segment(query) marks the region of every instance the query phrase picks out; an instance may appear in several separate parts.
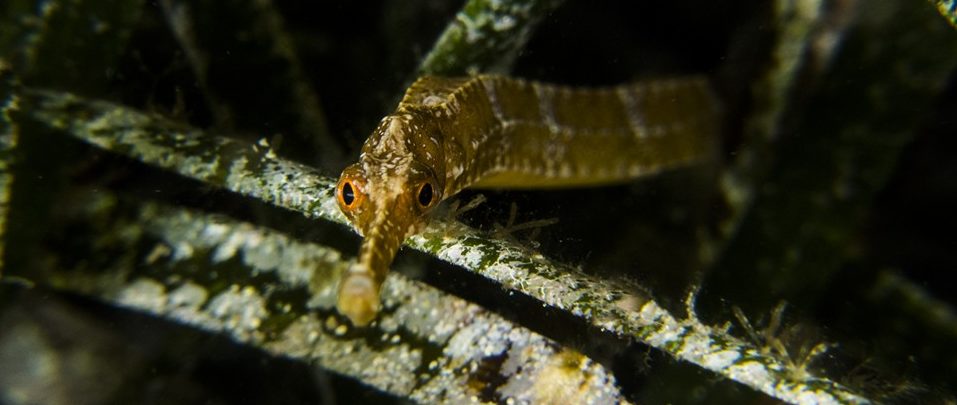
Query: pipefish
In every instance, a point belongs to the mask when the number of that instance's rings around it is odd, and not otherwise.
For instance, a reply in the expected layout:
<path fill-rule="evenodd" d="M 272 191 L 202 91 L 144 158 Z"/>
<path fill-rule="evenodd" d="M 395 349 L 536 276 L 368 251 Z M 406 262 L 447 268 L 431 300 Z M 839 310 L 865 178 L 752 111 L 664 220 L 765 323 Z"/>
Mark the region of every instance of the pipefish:
<path fill-rule="evenodd" d="M 699 161 L 713 152 L 719 106 L 706 78 L 694 77 L 647 81 L 606 88 L 580 88 L 547 84 L 494 75 L 480 75 L 462 78 L 422 77 L 410 86 L 394 112 L 384 117 L 363 145 L 358 162 L 345 168 L 336 187 L 337 202 L 345 215 L 364 237 L 357 260 L 343 276 L 338 293 L 337 309 L 359 327 L 372 321 L 379 311 L 379 291 L 398 248 L 406 238 L 423 230 L 435 205 L 466 188 L 556 188 L 620 183 L 666 169 Z"/>

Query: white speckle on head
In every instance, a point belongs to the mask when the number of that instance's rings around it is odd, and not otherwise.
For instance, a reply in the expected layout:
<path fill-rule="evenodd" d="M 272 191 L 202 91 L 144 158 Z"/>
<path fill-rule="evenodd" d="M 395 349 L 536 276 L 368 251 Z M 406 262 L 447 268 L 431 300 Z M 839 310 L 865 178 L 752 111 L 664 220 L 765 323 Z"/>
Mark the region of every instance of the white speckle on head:
<path fill-rule="evenodd" d="M 464 167 L 460 164 L 455 166 L 450 170 L 452 177 L 453 178 L 458 178 L 464 171 Z"/>
<path fill-rule="evenodd" d="M 413 157 L 408 145 L 408 135 L 410 131 L 415 131 L 416 126 L 410 123 L 414 118 L 408 114 L 399 114 L 385 117 L 378 128 L 374 139 L 370 139 L 369 149 L 360 158 L 362 170 L 369 179 L 366 191 L 372 201 L 395 201 L 407 188 L 407 174 L 413 161 Z"/>
<path fill-rule="evenodd" d="M 405 153 L 407 150 L 405 143 L 404 135 L 403 131 L 404 123 L 402 119 L 392 115 L 387 122 L 387 126 L 379 144 L 380 149 L 384 148 L 389 151 L 393 151 L 397 153 Z"/>
<path fill-rule="evenodd" d="M 431 94 L 427 96 L 422 100 L 422 104 L 426 106 L 432 106 L 439 105 L 445 102 L 445 99 L 439 96 L 432 94 Z"/>

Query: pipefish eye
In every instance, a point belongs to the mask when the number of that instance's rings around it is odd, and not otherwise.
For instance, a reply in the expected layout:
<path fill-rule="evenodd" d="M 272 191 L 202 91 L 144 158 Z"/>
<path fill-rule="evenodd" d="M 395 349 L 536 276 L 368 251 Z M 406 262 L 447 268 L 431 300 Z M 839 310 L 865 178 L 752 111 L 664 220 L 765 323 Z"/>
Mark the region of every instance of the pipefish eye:
<path fill-rule="evenodd" d="M 425 182 L 420 186 L 417 199 L 420 204 L 423 208 L 428 207 L 432 203 L 434 196 L 433 188 L 430 182 Z"/>
<path fill-rule="evenodd" d="M 348 179 L 341 180 L 337 189 L 337 199 L 340 206 L 345 210 L 354 208 L 357 200 L 359 200 L 361 191 L 354 183 L 354 182 Z"/>
<path fill-rule="evenodd" d="M 350 182 L 344 182 L 341 192 L 341 197 L 345 205 L 349 206 L 353 203 L 355 198 L 354 191 L 352 187 Z"/>

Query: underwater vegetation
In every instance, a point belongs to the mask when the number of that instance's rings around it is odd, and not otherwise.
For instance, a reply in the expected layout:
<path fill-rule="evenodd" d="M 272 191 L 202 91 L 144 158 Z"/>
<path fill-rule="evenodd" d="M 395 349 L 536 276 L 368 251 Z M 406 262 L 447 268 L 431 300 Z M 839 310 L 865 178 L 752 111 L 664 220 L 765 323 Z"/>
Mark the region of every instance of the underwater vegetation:
<path fill-rule="evenodd" d="M 952 155 L 957 129 L 957 35 L 954 2 L 909 0 L 865 1 L 784 0 L 735 2 L 732 6 L 696 1 L 667 4 L 607 4 L 555 0 L 379 1 L 361 5 L 260 0 L 121 2 L 97 0 L 4 1 L 0 10 L 0 403 L 331 403 L 344 402 L 499 403 L 952 403 L 957 400 L 957 318 L 953 271 L 957 161 Z M 707 77 L 718 94 L 722 124 L 715 158 L 624 184 L 552 190 L 471 190 L 433 216 L 425 230 L 407 239 L 383 285 L 378 316 L 366 327 L 355 327 L 335 309 L 339 279 L 354 260 L 360 240 L 336 204 L 335 181 L 383 116 L 392 111 L 407 87 L 422 75 L 461 77 L 484 72 L 570 86 L 593 87 L 694 75 Z"/>

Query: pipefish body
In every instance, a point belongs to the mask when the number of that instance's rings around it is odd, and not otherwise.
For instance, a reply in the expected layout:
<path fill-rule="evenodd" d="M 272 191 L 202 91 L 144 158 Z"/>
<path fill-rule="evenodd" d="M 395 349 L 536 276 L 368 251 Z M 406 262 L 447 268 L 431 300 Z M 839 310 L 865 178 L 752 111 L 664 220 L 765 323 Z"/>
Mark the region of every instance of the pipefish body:
<path fill-rule="evenodd" d="M 718 121 L 718 102 L 705 78 L 696 77 L 649 81 L 604 88 L 578 88 L 546 84 L 493 75 L 461 78 L 421 77 L 409 88 L 394 112 L 383 119 L 362 147 L 359 161 L 343 170 L 336 189 L 338 205 L 364 237 L 357 260 L 342 278 L 338 294 L 338 310 L 358 326 L 368 325 L 379 312 L 379 290 L 402 241 L 423 229 L 436 205 L 465 188 L 545 188 L 584 186 L 619 183 L 673 167 L 700 161 L 712 153 Z"/>

